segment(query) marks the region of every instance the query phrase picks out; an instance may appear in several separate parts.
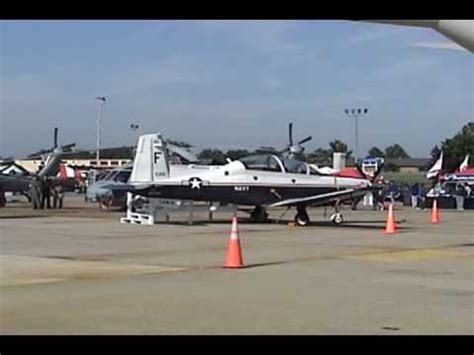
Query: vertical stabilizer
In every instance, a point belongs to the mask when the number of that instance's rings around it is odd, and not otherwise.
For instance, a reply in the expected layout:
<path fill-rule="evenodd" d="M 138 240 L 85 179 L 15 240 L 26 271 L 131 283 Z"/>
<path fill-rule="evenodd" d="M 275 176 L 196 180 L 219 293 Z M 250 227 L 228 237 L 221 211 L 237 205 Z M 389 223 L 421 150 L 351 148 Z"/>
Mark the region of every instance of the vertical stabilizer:
<path fill-rule="evenodd" d="M 164 142 L 160 133 L 156 134 L 149 134 L 140 136 L 138 143 L 134 161 L 133 168 L 130 180 L 131 183 L 152 183 L 155 181 L 165 179 L 169 177 L 169 163 L 166 145 Z"/>

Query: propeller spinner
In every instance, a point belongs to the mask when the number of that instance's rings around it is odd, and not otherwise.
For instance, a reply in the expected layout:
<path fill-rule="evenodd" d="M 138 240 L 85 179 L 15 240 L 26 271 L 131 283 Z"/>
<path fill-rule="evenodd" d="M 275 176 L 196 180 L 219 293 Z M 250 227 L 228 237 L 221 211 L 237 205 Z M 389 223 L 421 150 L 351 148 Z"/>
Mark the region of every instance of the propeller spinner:
<path fill-rule="evenodd" d="M 309 136 L 301 140 L 296 144 L 293 144 L 293 123 L 289 123 L 289 145 L 281 152 L 284 153 L 289 152 L 289 157 L 294 157 L 295 155 L 302 154 L 305 148 L 301 145 L 311 140 L 313 136 Z"/>

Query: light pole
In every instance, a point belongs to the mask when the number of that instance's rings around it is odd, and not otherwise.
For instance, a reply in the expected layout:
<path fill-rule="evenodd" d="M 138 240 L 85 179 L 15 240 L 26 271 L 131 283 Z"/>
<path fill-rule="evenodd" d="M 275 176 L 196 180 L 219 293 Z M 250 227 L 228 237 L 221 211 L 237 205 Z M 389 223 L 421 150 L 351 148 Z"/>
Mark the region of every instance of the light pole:
<path fill-rule="evenodd" d="M 368 109 L 366 108 L 355 108 L 347 109 L 347 107 L 344 111 L 346 115 L 350 116 L 355 118 L 355 161 L 357 165 L 358 155 L 358 120 L 359 116 L 363 115 L 364 116 L 368 113 Z"/>
<path fill-rule="evenodd" d="M 97 122 L 97 136 L 96 159 L 97 163 L 96 167 L 100 166 L 99 165 L 100 155 L 100 144 L 101 124 L 101 113 L 103 104 L 105 104 L 107 98 L 98 96 L 94 99 L 98 100 Z"/>
<path fill-rule="evenodd" d="M 130 123 L 130 128 L 134 133 L 134 138 L 136 138 L 135 135 L 139 127 L 139 124 L 136 124 L 132 123 L 131 125 Z"/>
<path fill-rule="evenodd" d="M 136 132 L 138 131 L 139 125 L 137 124 L 132 123 L 131 125 L 130 123 L 130 128 L 133 132 L 134 133 L 134 137 L 136 144 L 135 142 L 132 146 L 133 148 L 132 150 L 132 154 L 135 155 L 138 144 L 138 139 Z"/>

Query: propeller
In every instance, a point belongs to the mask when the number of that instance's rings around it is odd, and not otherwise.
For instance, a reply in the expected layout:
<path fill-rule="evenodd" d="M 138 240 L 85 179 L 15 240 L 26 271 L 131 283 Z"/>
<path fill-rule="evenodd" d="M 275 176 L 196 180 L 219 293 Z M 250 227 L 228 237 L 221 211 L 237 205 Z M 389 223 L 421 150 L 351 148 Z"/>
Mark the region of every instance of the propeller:
<path fill-rule="evenodd" d="M 301 140 L 296 144 L 293 144 L 293 123 L 289 123 L 289 142 L 288 146 L 280 153 L 289 153 L 289 157 L 292 158 L 300 154 L 302 154 L 305 148 L 301 145 L 311 140 L 313 136 L 309 136 Z"/>
<path fill-rule="evenodd" d="M 28 158 L 33 158 L 42 157 L 55 151 L 58 147 L 58 127 L 55 127 L 53 133 L 53 147 L 50 149 L 43 149 L 37 152 L 28 155 Z M 60 147 L 61 151 L 71 151 L 74 146 L 75 148 L 76 144 L 75 143 L 71 143 L 64 146 Z"/>
<path fill-rule="evenodd" d="M 362 176 L 367 179 L 371 182 L 375 182 L 378 176 L 379 176 L 383 169 L 384 164 L 382 163 L 379 167 L 377 171 L 376 170 L 373 177 L 371 177 L 366 175 L 363 171 L 360 165 L 358 164 L 355 165 L 356 168 L 361 175 Z"/>

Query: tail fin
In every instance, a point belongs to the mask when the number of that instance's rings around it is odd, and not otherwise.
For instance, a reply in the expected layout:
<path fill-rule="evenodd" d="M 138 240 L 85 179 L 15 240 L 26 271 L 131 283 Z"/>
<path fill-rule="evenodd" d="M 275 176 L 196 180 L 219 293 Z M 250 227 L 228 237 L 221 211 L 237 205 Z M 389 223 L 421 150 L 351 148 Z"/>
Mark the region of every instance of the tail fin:
<path fill-rule="evenodd" d="M 160 133 L 155 134 L 140 135 L 134 161 L 133 168 L 130 180 L 131 183 L 149 183 L 169 177 L 169 162 L 166 145 Z"/>

